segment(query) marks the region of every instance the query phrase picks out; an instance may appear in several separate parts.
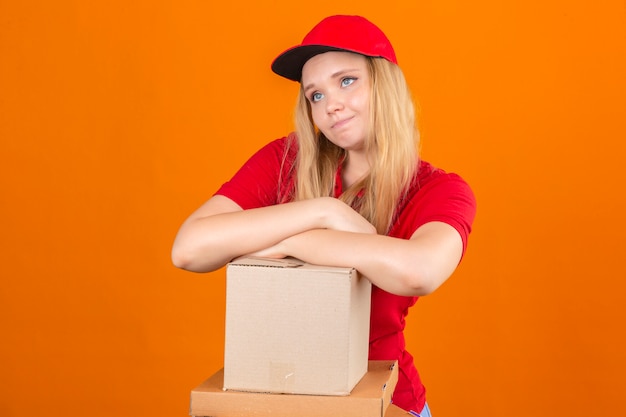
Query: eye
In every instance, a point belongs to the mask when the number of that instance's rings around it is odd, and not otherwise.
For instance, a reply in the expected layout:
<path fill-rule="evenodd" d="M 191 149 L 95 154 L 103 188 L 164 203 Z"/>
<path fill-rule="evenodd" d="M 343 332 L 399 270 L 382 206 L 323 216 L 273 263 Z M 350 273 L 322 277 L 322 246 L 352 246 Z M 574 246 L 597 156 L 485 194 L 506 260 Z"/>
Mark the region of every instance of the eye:
<path fill-rule="evenodd" d="M 341 85 L 342 87 L 346 87 L 350 85 L 355 81 L 356 81 L 356 78 L 352 77 L 346 77 L 341 79 Z"/>
<path fill-rule="evenodd" d="M 324 97 L 322 93 L 316 92 L 311 95 L 310 100 L 312 102 L 317 102 L 321 100 Z"/>

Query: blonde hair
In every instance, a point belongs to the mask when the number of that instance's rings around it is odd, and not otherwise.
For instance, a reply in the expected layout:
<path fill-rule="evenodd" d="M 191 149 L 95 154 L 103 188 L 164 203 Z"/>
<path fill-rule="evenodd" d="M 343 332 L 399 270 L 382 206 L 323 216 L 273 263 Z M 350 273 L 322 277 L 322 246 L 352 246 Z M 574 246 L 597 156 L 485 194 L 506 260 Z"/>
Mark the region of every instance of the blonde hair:
<path fill-rule="evenodd" d="M 418 158 L 419 134 L 416 127 L 414 106 L 410 92 L 401 69 L 396 65 L 384 59 L 366 57 L 371 80 L 370 111 L 370 134 L 366 141 L 365 145 L 371 158 L 369 174 L 343 191 L 340 199 L 350 205 L 375 226 L 379 234 L 387 234 L 392 224 L 396 209 L 410 185 L 416 173 Z M 310 105 L 301 88 L 296 105 L 295 119 L 298 150 L 295 168 L 295 181 L 294 200 L 300 200 L 333 195 L 336 171 L 347 155 L 345 151 L 328 140 L 315 126 L 312 119 Z"/>

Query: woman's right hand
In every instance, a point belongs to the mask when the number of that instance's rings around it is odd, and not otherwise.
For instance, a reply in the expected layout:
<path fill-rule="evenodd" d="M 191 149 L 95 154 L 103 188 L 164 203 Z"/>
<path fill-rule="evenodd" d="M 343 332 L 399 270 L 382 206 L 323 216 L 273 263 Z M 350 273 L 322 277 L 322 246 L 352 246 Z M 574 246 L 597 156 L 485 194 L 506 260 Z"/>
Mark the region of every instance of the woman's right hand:
<path fill-rule="evenodd" d="M 366 219 L 351 207 L 345 203 L 338 199 L 330 197 L 321 197 L 317 199 L 324 211 L 323 222 L 323 228 L 341 231 L 353 232 L 357 233 L 376 234 L 376 228 Z"/>
<path fill-rule="evenodd" d="M 273 258 L 281 258 L 292 255 L 289 248 L 293 245 L 293 242 L 302 239 L 308 239 L 308 230 L 331 230 L 345 232 L 364 234 L 376 234 L 376 228 L 371 224 L 362 216 L 348 205 L 340 200 L 330 197 L 323 197 L 302 201 L 304 205 L 308 206 L 307 210 L 311 210 L 316 213 L 321 214 L 315 226 L 303 232 L 289 236 L 274 245 L 249 254 L 255 256 Z M 304 246 L 310 246 L 305 243 Z"/>

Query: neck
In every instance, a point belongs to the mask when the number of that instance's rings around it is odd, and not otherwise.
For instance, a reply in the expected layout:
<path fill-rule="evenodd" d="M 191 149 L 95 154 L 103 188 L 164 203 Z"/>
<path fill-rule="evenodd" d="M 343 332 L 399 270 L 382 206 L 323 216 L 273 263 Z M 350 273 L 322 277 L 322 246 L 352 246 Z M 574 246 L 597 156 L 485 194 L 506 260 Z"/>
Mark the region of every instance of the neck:
<path fill-rule="evenodd" d="M 349 152 L 342 170 L 342 180 L 344 189 L 348 188 L 366 175 L 370 169 L 369 161 L 366 154 L 362 152 Z"/>

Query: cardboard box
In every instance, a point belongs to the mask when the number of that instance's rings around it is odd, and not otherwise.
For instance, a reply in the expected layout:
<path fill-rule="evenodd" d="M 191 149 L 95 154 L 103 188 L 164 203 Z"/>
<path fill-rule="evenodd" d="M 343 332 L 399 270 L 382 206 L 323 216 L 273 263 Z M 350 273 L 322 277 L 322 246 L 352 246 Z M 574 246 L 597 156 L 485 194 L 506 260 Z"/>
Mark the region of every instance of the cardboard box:
<path fill-rule="evenodd" d="M 223 371 L 218 372 L 191 391 L 190 415 L 198 417 L 202 416 L 223 417 L 383 417 L 390 406 L 391 398 L 398 379 L 398 367 L 396 361 L 370 361 L 368 372 L 355 387 L 349 396 L 326 396 L 279 394 L 268 394 L 247 392 L 227 391 L 222 390 L 223 380 Z"/>
<path fill-rule="evenodd" d="M 368 361 L 371 291 L 371 284 L 354 269 L 311 265 L 292 258 L 277 260 L 258 258 L 243 258 L 230 263 L 227 268 L 225 356 L 224 363 L 224 389 L 272 393 L 324 395 L 347 395 L 367 371 Z"/>

